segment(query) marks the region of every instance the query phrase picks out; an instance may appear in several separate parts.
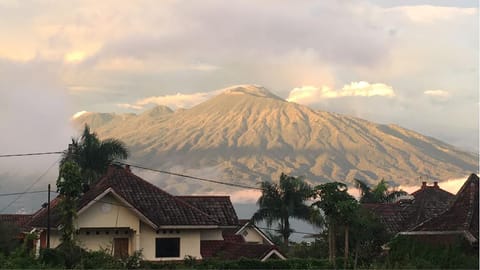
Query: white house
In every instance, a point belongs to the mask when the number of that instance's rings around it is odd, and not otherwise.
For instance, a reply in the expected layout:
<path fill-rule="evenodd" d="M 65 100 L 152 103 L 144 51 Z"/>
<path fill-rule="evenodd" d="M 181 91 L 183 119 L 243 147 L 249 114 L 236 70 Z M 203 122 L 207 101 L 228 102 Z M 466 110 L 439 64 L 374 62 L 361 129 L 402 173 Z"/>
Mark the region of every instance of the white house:
<path fill-rule="evenodd" d="M 225 196 L 174 196 L 133 174 L 128 167 L 111 166 L 106 174 L 78 200 L 78 216 L 75 222 L 77 229 L 76 238 L 80 246 L 88 250 L 97 250 L 103 248 L 111 250 L 115 256 L 122 257 L 130 255 L 137 250 L 141 250 L 145 260 L 155 261 L 172 260 L 183 260 L 187 255 L 199 259 L 211 257 L 220 257 L 231 259 L 243 257 L 264 260 L 273 257 L 283 259 L 286 258 L 259 229 L 248 223 L 240 224 L 229 197 Z M 40 233 L 40 239 L 35 244 L 39 247 L 46 247 L 46 235 L 47 213 L 45 208 L 33 214 L 28 225 Z M 58 205 L 59 197 L 51 201 L 50 223 L 51 227 L 50 246 L 55 247 L 60 244 L 59 226 L 61 226 Z"/>

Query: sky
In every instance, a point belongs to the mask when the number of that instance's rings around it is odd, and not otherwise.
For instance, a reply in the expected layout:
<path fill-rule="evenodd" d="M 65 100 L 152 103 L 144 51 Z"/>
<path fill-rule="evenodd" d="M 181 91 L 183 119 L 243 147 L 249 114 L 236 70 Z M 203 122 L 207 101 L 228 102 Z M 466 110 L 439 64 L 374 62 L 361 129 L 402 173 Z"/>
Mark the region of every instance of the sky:
<path fill-rule="evenodd" d="M 414 0 L 396 1 L 392 0 L 270 1 L 211 0 L 197 1 L 168 0 L 158 1 L 105 1 L 0 0 L 0 127 L 0 153 L 14 153 L 63 150 L 76 132 L 69 124 L 73 115 L 81 111 L 104 112 L 139 112 L 158 103 L 174 109 L 193 106 L 217 94 L 219 89 L 238 84 L 259 84 L 289 101 L 307 105 L 315 109 L 346 114 L 381 123 L 393 123 L 437 138 L 471 152 L 478 152 L 479 139 L 478 54 L 478 1 Z M 0 178 L 25 171 L 25 164 L 35 172 L 16 183 L 29 183 L 55 161 L 57 157 L 1 160 Z M 0 190 L 10 191 L 13 184 L 0 181 Z"/>

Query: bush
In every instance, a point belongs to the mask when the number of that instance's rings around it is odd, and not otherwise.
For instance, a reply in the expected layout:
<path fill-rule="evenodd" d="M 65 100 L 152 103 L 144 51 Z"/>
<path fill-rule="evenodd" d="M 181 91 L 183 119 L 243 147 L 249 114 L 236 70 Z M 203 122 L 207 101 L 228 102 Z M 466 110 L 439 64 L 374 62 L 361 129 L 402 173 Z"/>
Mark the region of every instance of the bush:
<path fill-rule="evenodd" d="M 124 269 L 124 264 L 120 260 L 115 258 L 109 254 L 106 250 L 101 250 L 97 251 L 90 251 L 86 253 L 82 259 L 82 265 L 84 269 Z"/>
<path fill-rule="evenodd" d="M 37 260 L 35 258 L 25 247 L 19 247 L 10 253 L 8 257 L 0 256 L 0 268 L 5 269 L 5 268 L 10 269 L 37 269 L 42 268 L 42 264 Z"/>
<path fill-rule="evenodd" d="M 60 267 L 62 269 L 65 264 L 65 260 L 63 252 L 60 251 L 56 249 L 41 249 L 39 259 L 41 263 L 50 268 Z"/>
<path fill-rule="evenodd" d="M 379 267 L 382 268 L 391 268 L 430 269 L 434 268 L 451 269 L 478 269 L 479 264 L 477 251 L 472 253 L 472 248 L 461 238 L 452 244 L 448 245 L 435 246 L 421 242 L 411 238 L 401 236 L 396 238 L 391 242 L 389 253 L 385 260 Z"/>
<path fill-rule="evenodd" d="M 262 262 L 259 260 L 243 258 L 239 260 L 207 260 L 199 262 L 195 267 L 195 269 L 333 269 L 332 265 L 328 263 L 328 260 L 312 259 L 299 259 L 277 260 L 269 260 Z"/>

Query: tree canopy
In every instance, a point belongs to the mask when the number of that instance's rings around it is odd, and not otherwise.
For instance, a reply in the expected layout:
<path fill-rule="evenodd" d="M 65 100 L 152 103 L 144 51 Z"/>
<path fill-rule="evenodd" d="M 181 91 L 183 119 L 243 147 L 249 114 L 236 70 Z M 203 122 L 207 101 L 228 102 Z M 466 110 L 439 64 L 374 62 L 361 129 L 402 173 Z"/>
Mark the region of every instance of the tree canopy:
<path fill-rule="evenodd" d="M 82 135 L 79 139 L 72 139 L 72 142 L 64 153 L 60 165 L 61 166 L 70 160 L 79 166 L 81 175 L 84 183 L 86 184 L 90 184 L 96 181 L 99 177 L 105 173 L 108 167 L 114 160 L 118 159 L 122 160 L 128 158 L 129 153 L 124 143 L 116 139 L 110 139 L 100 140 L 96 133 L 90 131 L 89 125 L 85 125 Z"/>
<path fill-rule="evenodd" d="M 304 203 L 312 196 L 312 189 L 309 184 L 304 181 L 301 177 L 293 177 L 282 173 L 280 177 L 279 183 L 274 183 L 267 181 L 261 182 L 262 194 L 257 203 L 259 208 L 252 218 L 254 222 L 265 221 L 269 227 L 275 221 L 279 221 L 278 226 L 278 232 L 282 235 L 285 245 L 288 246 L 288 239 L 293 231 L 290 226 L 289 218 L 294 218 L 304 220 L 309 220 L 310 218 L 311 208 Z"/>

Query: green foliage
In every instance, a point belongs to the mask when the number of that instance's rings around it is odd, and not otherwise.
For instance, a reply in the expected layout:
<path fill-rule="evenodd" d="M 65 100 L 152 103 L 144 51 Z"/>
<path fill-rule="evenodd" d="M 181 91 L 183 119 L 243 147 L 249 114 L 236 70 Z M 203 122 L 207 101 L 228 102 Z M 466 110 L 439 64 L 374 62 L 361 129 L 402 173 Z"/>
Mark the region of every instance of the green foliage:
<path fill-rule="evenodd" d="M 62 268 L 65 264 L 65 254 L 59 250 L 57 249 L 41 249 L 39 259 L 43 264 L 49 268 Z"/>
<path fill-rule="evenodd" d="M 77 209 L 76 202 L 82 191 L 82 185 L 80 171 L 78 167 L 75 163 L 69 161 L 62 164 L 57 181 L 57 189 L 61 197 L 60 198 L 59 207 L 61 214 L 60 222 L 61 226 L 60 230 L 62 235 L 61 240 L 65 248 L 69 248 L 75 246 L 74 241 L 75 231 L 74 220 L 77 214 Z"/>
<path fill-rule="evenodd" d="M 360 208 L 357 213 L 356 219 L 351 227 L 352 234 L 351 235 L 352 246 L 354 249 L 357 265 L 362 268 L 370 268 L 375 259 L 379 257 L 382 251 L 382 245 L 386 243 L 390 239 L 390 235 L 387 232 L 383 224 L 378 220 L 376 216 L 366 209 Z"/>
<path fill-rule="evenodd" d="M 326 260 L 312 259 L 299 259 L 277 260 L 269 260 L 262 262 L 258 260 L 241 258 L 240 260 L 228 261 L 211 260 L 207 260 L 203 261 L 196 265 L 195 269 L 332 269 L 332 265 Z"/>
<path fill-rule="evenodd" d="M 17 227 L 9 224 L 1 223 L 0 221 L 0 254 L 8 255 L 20 246 L 21 244 L 20 240 L 14 238 L 19 235 L 20 231 Z"/>
<path fill-rule="evenodd" d="M 82 261 L 83 265 L 82 265 L 84 269 L 123 269 L 125 264 L 120 260 L 112 256 L 105 250 L 101 250 L 97 251 L 93 251 L 86 253 Z"/>
<path fill-rule="evenodd" d="M 288 258 L 318 258 L 324 258 L 326 253 L 328 255 L 328 243 L 322 239 L 316 239 L 315 241 L 308 243 L 306 242 L 296 243 L 291 246 L 288 253 Z"/>
<path fill-rule="evenodd" d="M 312 204 L 312 206 L 321 209 L 327 218 L 329 239 L 328 241 L 329 245 L 329 261 L 335 264 L 336 250 L 336 236 L 335 238 L 336 230 L 338 225 L 343 225 L 345 229 L 345 258 L 348 259 L 349 249 L 347 245 L 349 242 L 349 228 L 356 219 L 357 212 L 359 207 L 358 203 L 347 191 L 347 187 L 345 184 L 338 182 L 332 182 L 315 186 L 315 197 L 319 197 L 320 199 Z M 345 259 L 345 265 L 347 262 Z"/>
<path fill-rule="evenodd" d="M 0 254 L 0 269 L 36 269 L 43 268 L 43 265 L 36 259 L 32 253 L 23 246 L 17 248 L 13 251 L 7 256 Z"/>
<path fill-rule="evenodd" d="M 397 197 L 403 195 L 407 195 L 408 193 L 404 191 L 400 190 L 395 190 L 390 188 L 385 180 L 383 179 L 374 187 L 372 188 L 362 181 L 354 178 L 357 189 L 359 188 L 361 192 L 360 203 L 385 203 L 394 201 Z"/>
<path fill-rule="evenodd" d="M 129 153 L 124 143 L 115 139 L 110 139 L 100 140 L 95 133 L 91 132 L 89 127 L 86 124 L 84 130 L 80 139 L 72 139 L 72 143 L 70 144 L 69 148 L 64 154 L 60 165 L 62 165 L 69 161 L 76 163 L 79 167 L 82 178 L 85 184 L 90 184 L 98 180 L 99 177 L 105 173 L 109 165 L 116 159 L 126 159 Z"/>
<path fill-rule="evenodd" d="M 384 263 L 378 265 L 381 268 L 396 269 L 400 268 L 419 269 L 478 269 L 479 265 L 478 256 L 478 249 L 474 249 L 463 239 L 459 237 L 453 244 L 447 245 L 433 245 L 421 242 L 406 236 L 398 236 L 390 244 L 390 249 Z"/>
<path fill-rule="evenodd" d="M 290 226 L 289 219 L 294 218 L 304 220 L 309 220 L 311 210 L 304 202 L 312 196 L 312 189 L 302 178 L 290 176 L 282 173 L 278 184 L 266 181 L 261 182 L 262 194 L 257 203 L 259 208 L 252 218 L 254 222 L 266 221 L 268 226 L 272 225 L 274 221 L 279 221 L 278 226 L 278 232 L 282 235 L 285 245 L 288 246 L 288 241 L 289 237 L 293 231 Z"/>

